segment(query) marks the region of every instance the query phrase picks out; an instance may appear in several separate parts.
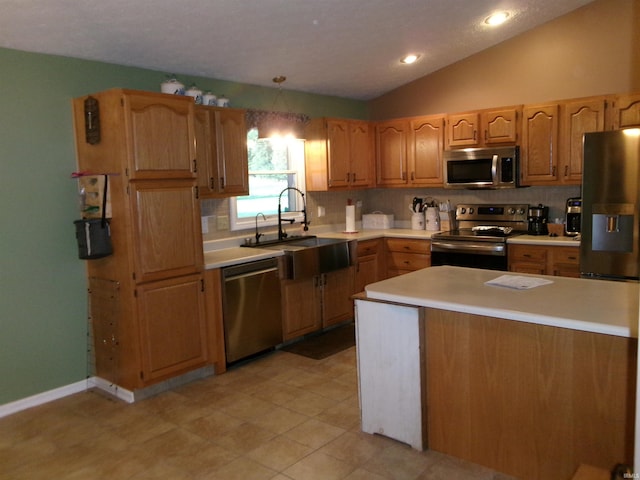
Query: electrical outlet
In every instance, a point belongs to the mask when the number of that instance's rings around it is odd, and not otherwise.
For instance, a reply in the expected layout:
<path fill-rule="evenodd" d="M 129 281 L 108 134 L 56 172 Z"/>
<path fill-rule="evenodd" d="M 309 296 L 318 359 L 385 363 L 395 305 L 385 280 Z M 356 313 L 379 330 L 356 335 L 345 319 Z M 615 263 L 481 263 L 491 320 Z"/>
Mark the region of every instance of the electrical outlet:
<path fill-rule="evenodd" d="M 217 216 L 217 230 L 221 231 L 224 230 L 229 230 L 230 227 L 229 222 L 229 217 L 226 215 L 221 215 Z"/>
<path fill-rule="evenodd" d="M 318 217 L 322 217 L 326 215 L 326 211 L 324 206 L 318 206 L 317 209 L 317 215 Z"/>

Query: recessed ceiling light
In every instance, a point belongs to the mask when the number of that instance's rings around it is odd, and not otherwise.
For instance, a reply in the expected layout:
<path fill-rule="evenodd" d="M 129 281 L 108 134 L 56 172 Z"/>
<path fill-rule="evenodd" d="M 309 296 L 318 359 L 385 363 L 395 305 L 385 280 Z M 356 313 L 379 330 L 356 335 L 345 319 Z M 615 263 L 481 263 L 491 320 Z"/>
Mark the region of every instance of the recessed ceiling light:
<path fill-rule="evenodd" d="M 406 64 L 411 64 L 417 61 L 420 56 L 419 54 L 408 54 L 400 60 L 401 63 Z"/>
<path fill-rule="evenodd" d="M 492 26 L 496 26 L 500 25 L 506 21 L 509 17 L 509 12 L 503 11 L 501 12 L 497 12 L 487 17 L 484 21 L 485 24 Z"/>

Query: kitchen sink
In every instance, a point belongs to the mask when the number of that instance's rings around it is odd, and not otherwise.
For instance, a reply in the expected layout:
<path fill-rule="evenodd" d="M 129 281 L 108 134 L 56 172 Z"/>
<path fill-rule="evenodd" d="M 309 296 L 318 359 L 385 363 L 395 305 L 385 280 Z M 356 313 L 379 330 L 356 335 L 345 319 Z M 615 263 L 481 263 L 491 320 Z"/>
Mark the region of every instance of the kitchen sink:
<path fill-rule="evenodd" d="M 284 251 L 284 274 L 286 278 L 291 279 L 307 278 L 352 266 L 355 253 L 356 242 L 352 240 L 329 238 L 321 238 L 314 236 L 297 236 L 279 240 L 266 241 L 244 246 Z"/>

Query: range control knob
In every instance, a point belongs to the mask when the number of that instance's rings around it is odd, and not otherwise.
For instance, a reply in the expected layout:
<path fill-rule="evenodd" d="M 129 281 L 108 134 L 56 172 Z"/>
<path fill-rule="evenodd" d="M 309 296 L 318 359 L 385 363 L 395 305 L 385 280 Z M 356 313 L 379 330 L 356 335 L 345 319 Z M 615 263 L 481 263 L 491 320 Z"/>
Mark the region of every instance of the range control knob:
<path fill-rule="evenodd" d="M 474 208 L 470 207 L 469 210 L 469 214 L 473 214 L 474 212 Z"/>
<path fill-rule="evenodd" d="M 509 207 L 511 208 L 508 208 L 507 212 L 509 215 L 513 215 L 516 212 L 514 208 L 513 207 Z"/>
<path fill-rule="evenodd" d="M 519 215 L 523 215 L 525 212 L 524 208 L 519 208 L 517 211 L 517 212 Z"/>
<path fill-rule="evenodd" d="M 466 208 L 464 207 L 460 207 L 459 212 L 461 214 L 465 214 L 466 212 Z"/>

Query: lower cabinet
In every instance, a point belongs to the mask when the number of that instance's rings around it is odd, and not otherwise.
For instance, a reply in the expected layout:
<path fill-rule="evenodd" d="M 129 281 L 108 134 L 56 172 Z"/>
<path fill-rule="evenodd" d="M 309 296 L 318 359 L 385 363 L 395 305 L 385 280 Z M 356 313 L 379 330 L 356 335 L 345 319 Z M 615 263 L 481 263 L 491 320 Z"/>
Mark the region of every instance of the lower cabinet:
<path fill-rule="evenodd" d="M 353 318 L 353 304 L 351 298 L 354 292 L 354 267 L 347 268 L 307 278 L 295 280 L 283 280 L 281 284 L 283 320 L 283 336 L 285 341 L 292 339 Z"/>
<path fill-rule="evenodd" d="M 571 277 L 580 278 L 579 259 L 579 247 L 530 245 L 511 244 L 508 248 L 508 269 L 512 272 Z"/>
<path fill-rule="evenodd" d="M 204 365 L 207 360 L 207 332 L 205 306 L 204 281 L 201 274 L 175 278 L 139 285 L 136 290 L 137 301 L 141 333 L 142 361 L 142 380 L 147 382 L 171 376 L 185 370 Z"/>
<path fill-rule="evenodd" d="M 431 244 L 430 240 L 399 238 L 385 238 L 386 268 L 386 274 L 387 278 L 399 275 L 431 266 L 431 255 L 430 250 Z"/>
<path fill-rule="evenodd" d="M 384 265 L 383 241 L 379 239 L 358 241 L 357 246 L 357 257 L 355 271 L 355 293 L 364 291 L 365 286 L 369 284 L 383 279 Z"/>

